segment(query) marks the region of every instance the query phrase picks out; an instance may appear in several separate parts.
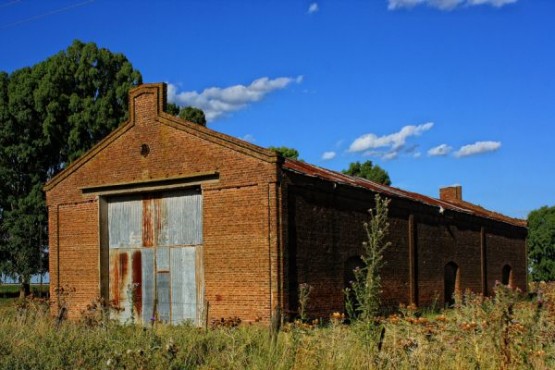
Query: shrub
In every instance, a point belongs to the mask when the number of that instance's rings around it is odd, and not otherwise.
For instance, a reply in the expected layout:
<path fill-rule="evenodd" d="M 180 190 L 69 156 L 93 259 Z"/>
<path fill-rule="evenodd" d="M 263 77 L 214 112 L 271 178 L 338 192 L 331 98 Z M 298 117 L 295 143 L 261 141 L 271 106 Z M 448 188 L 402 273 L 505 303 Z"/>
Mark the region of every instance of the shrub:
<path fill-rule="evenodd" d="M 376 193 L 375 200 L 375 208 L 369 210 L 370 216 L 370 221 L 363 224 L 367 237 L 367 241 L 363 242 L 364 254 L 360 257 L 365 265 L 354 270 L 355 279 L 351 284 L 351 288 L 346 289 L 345 296 L 347 303 L 347 310 L 351 319 L 357 319 L 368 322 L 374 318 L 378 312 L 380 307 L 381 281 L 380 271 L 384 263 L 383 256 L 385 249 L 389 247 L 391 243 L 385 241 L 389 230 L 388 215 L 388 211 L 389 199 L 382 199 L 380 195 Z"/>

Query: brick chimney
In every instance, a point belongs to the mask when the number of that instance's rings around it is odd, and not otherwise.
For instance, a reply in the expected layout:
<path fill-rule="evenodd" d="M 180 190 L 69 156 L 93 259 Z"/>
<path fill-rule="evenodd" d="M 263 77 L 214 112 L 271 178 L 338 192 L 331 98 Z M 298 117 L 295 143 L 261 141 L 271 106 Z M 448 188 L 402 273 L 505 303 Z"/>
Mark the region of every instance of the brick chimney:
<path fill-rule="evenodd" d="M 440 198 L 441 200 L 450 201 L 462 201 L 462 186 L 450 186 L 448 187 L 440 188 Z"/>

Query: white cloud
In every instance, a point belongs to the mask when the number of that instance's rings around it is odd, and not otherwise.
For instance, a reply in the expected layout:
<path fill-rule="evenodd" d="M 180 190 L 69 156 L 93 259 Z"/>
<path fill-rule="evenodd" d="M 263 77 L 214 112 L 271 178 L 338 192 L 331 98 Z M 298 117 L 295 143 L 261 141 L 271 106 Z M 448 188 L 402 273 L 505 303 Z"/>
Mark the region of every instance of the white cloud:
<path fill-rule="evenodd" d="M 389 10 L 393 10 L 405 8 L 412 8 L 423 3 L 424 3 L 425 0 L 388 0 L 388 8 Z"/>
<path fill-rule="evenodd" d="M 317 3 L 315 2 L 310 4 L 307 12 L 309 13 L 307 14 L 312 14 L 317 12 L 319 11 L 319 7 Z"/>
<path fill-rule="evenodd" d="M 467 0 L 468 5 L 472 6 L 477 5 L 482 5 L 487 4 L 496 7 L 501 7 L 508 4 L 516 3 L 519 0 Z"/>
<path fill-rule="evenodd" d="M 448 155 L 451 151 L 452 147 L 446 144 L 442 144 L 440 145 L 432 148 L 428 150 L 427 154 L 429 155 L 427 156 L 444 156 Z"/>
<path fill-rule="evenodd" d="M 490 152 L 498 150 L 501 146 L 501 142 L 491 141 L 480 141 L 473 144 L 462 146 L 459 150 L 454 153 L 455 157 L 464 157 L 468 156 L 481 154 L 483 153 Z"/>
<path fill-rule="evenodd" d="M 372 133 L 366 134 L 354 140 L 349 149 L 349 152 L 359 152 L 366 151 L 370 149 L 384 148 L 389 148 L 395 152 L 403 148 L 408 138 L 412 136 L 419 136 L 424 132 L 429 130 L 434 126 L 433 122 L 428 122 L 417 126 L 411 125 L 404 126 L 400 131 L 388 135 L 378 136 Z"/>
<path fill-rule="evenodd" d="M 250 134 L 246 134 L 245 136 L 241 137 L 241 139 L 248 142 L 253 143 L 255 142 L 255 138 L 254 136 Z"/>
<path fill-rule="evenodd" d="M 379 158 L 383 160 L 392 160 L 398 158 L 400 152 L 398 151 L 375 151 L 372 150 L 362 153 L 363 156 L 368 157 L 374 157 Z"/>
<path fill-rule="evenodd" d="M 466 7 L 482 5 L 488 5 L 499 8 L 505 5 L 515 3 L 519 0 L 388 0 L 388 10 L 409 9 L 421 5 L 426 5 L 430 7 L 442 10 L 452 10 L 458 7 Z"/>
<path fill-rule="evenodd" d="M 392 160 L 397 158 L 398 156 L 398 152 L 396 151 L 390 151 L 392 152 L 388 152 L 382 155 L 382 159 L 387 160 Z"/>
<path fill-rule="evenodd" d="M 327 151 L 329 152 L 324 152 L 322 155 L 322 160 L 330 160 L 336 157 L 336 152 L 332 151 Z"/>
<path fill-rule="evenodd" d="M 325 152 L 323 153 L 322 154 L 322 160 L 327 161 L 334 159 L 337 154 L 336 152 Z"/>
<path fill-rule="evenodd" d="M 302 75 L 295 78 L 289 77 L 282 77 L 271 79 L 268 77 L 263 77 L 255 80 L 248 85 L 237 85 L 226 87 L 212 87 L 205 89 L 201 92 L 193 91 L 182 92 L 178 93 L 176 85 L 168 84 L 168 100 L 181 106 L 193 106 L 203 110 L 208 121 L 212 121 L 223 115 L 243 108 L 250 104 L 261 100 L 266 95 L 271 92 L 285 88 L 292 83 L 300 83 L 304 80 Z"/>
<path fill-rule="evenodd" d="M 428 0 L 429 6 L 434 7 L 441 10 L 451 10 L 464 3 L 464 0 Z"/>
<path fill-rule="evenodd" d="M 376 151 L 372 150 L 368 151 L 367 151 L 362 154 L 364 156 L 371 157 L 375 157 L 382 158 L 385 153 L 385 152 Z"/>

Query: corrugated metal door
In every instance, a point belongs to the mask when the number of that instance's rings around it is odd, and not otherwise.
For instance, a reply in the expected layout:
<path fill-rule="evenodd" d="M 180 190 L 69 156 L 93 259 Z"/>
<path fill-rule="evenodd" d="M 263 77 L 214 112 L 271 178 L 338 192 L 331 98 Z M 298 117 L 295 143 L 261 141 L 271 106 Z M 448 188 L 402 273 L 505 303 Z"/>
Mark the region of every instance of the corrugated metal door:
<path fill-rule="evenodd" d="M 182 191 L 177 192 L 136 196 L 115 197 L 108 200 L 108 214 L 107 221 L 109 245 L 109 300 L 122 309 L 118 314 L 120 321 L 127 322 L 134 320 L 146 323 L 153 319 L 165 322 L 178 323 L 188 320 L 197 321 L 199 316 L 198 307 L 200 282 L 198 277 L 200 248 L 202 244 L 202 195 L 197 191 Z"/>

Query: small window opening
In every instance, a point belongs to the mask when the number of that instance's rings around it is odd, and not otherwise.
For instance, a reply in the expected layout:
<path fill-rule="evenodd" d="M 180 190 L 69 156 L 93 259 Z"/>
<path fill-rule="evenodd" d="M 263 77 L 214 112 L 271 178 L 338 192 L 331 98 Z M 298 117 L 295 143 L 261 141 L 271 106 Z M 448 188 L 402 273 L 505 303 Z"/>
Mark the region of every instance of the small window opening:
<path fill-rule="evenodd" d="M 147 157 L 148 156 L 150 152 L 150 148 L 148 144 L 142 144 L 141 146 L 140 153 L 143 157 Z"/>
<path fill-rule="evenodd" d="M 504 265 L 502 271 L 502 284 L 505 285 L 512 287 L 513 283 L 513 277 L 512 270 L 511 266 L 507 264 L 508 265 Z"/>
<path fill-rule="evenodd" d="M 459 280 L 460 270 L 457 264 L 453 262 L 450 262 L 445 265 L 444 270 L 444 303 L 446 307 L 452 307 L 455 303 L 455 296 L 460 290 L 460 284 Z"/>

